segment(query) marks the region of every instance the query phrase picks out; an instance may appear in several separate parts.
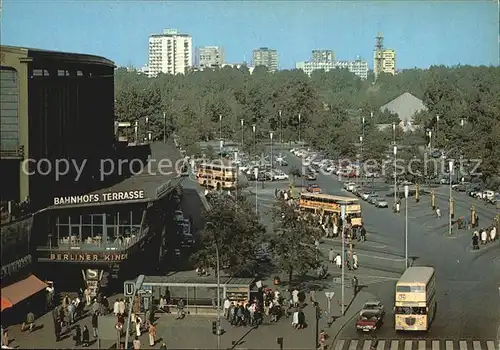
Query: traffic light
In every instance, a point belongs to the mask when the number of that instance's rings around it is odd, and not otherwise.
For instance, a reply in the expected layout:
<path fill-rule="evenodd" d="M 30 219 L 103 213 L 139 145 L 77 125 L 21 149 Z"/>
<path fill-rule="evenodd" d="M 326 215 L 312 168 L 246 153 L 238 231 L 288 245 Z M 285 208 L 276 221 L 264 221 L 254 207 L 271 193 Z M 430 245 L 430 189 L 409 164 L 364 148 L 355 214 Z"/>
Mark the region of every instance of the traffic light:
<path fill-rule="evenodd" d="M 215 335 L 217 335 L 217 323 L 218 322 L 214 321 L 212 323 L 212 333 Z"/>

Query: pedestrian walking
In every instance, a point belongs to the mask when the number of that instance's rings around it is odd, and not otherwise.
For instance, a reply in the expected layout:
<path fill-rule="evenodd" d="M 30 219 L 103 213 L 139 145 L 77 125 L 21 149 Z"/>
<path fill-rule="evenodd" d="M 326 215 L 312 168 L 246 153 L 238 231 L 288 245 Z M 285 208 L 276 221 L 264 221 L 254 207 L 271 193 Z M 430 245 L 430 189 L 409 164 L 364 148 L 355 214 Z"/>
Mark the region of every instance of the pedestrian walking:
<path fill-rule="evenodd" d="M 436 210 L 436 216 L 439 220 L 441 217 L 441 212 L 439 207 L 437 207 Z"/>
<path fill-rule="evenodd" d="M 472 238 L 472 243 L 474 251 L 475 250 L 479 249 L 479 235 L 478 231 L 474 231 Z"/>
<path fill-rule="evenodd" d="M 334 264 L 335 254 L 333 248 L 330 248 L 329 253 L 329 262 L 330 264 Z"/>
<path fill-rule="evenodd" d="M 481 244 L 486 244 L 487 242 L 488 237 L 487 233 L 485 229 L 482 229 L 480 234 L 481 240 Z"/>
<path fill-rule="evenodd" d="M 82 331 L 82 345 L 83 347 L 87 347 L 89 346 L 90 338 L 90 333 L 88 327 L 85 325 L 84 324 Z"/>
<path fill-rule="evenodd" d="M 2 327 L 2 345 L 8 347 L 10 342 L 9 337 L 8 329 L 3 329 Z"/>
<path fill-rule="evenodd" d="M 341 256 L 337 253 L 334 259 L 336 265 L 338 269 L 342 268 L 342 260 Z"/>
<path fill-rule="evenodd" d="M 352 257 L 353 261 L 353 269 L 356 270 L 357 270 L 358 266 L 358 257 L 356 253 L 357 252 L 354 252 Z"/>
<path fill-rule="evenodd" d="M 148 332 L 149 340 L 149 344 L 152 348 L 155 344 L 156 342 L 156 330 L 155 326 L 151 323 L 150 322 Z"/>
<path fill-rule="evenodd" d="M 34 316 L 33 312 L 29 311 L 26 317 L 26 321 L 21 325 L 21 331 L 23 331 L 23 333 L 26 329 L 26 327 L 28 327 L 30 332 L 32 332 L 34 327 L 35 316 Z"/>
<path fill-rule="evenodd" d="M 98 313 L 96 312 L 92 314 L 92 320 L 91 320 L 93 332 L 93 337 L 96 338 L 97 338 L 98 334 Z"/>
<path fill-rule="evenodd" d="M 133 349 L 137 350 L 140 349 L 141 349 L 141 343 L 138 336 L 135 336 L 135 338 L 133 342 Z"/>
<path fill-rule="evenodd" d="M 76 325 L 73 331 L 73 339 L 75 347 L 79 346 L 81 343 L 81 329 L 79 325 Z"/>

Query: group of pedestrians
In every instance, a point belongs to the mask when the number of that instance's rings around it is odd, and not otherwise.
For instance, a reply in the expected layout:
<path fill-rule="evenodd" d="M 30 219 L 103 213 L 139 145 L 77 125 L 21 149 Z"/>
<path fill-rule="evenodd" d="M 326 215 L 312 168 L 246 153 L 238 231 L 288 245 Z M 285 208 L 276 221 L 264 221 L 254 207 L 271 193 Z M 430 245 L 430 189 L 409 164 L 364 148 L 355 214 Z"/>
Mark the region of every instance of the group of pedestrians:
<path fill-rule="evenodd" d="M 358 261 L 359 263 L 358 257 L 356 252 L 351 252 L 351 250 L 346 250 L 345 253 L 345 259 L 346 257 L 345 266 L 350 270 L 357 270 L 358 268 Z M 333 248 L 330 248 L 329 253 L 328 259 L 330 264 L 335 264 L 336 267 L 340 269 L 342 268 L 342 257 L 339 253 L 335 253 Z"/>
<path fill-rule="evenodd" d="M 486 229 L 483 228 L 479 230 L 476 230 L 473 232 L 472 239 L 473 250 L 478 250 L 480 244 L 483 245 L 494 242 L 498 239 L 497 230 L 496 226 L 493 225 Z"/>

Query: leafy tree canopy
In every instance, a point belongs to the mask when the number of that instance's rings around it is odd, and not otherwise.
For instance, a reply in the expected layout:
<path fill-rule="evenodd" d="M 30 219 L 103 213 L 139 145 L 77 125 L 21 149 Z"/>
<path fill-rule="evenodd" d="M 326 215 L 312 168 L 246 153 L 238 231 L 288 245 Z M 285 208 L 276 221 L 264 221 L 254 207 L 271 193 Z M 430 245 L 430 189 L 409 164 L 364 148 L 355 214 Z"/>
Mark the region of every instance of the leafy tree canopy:
<path fill-rule="evenodd" d="M 211 209 L 204 213 L 204 218 L 207 226 L 200 233 L 200 240 L 198 250 L 192 257 L 193 262 L 200 267 L 216 267 L 216 247 L 218 248 L 220 259 L 220 267 L 225 269 L 232 275 L 238 276 L 249 275 L 253 275 L 256 267 L 255 253 L 257 247 L 263 240 L 265 232 L 265 227 L 259 222 L 254 209 L 245 199 L 240 197 L 231 199 L 227 196 L 222 195 L 211 200 Z"/>
<path fill-rule="evenodd" d="M 375 82 L 372 74 L 365 82 L 346 70 L 315 71 L 310 78 L 300 70 L 285 70 L 270 74 L 264 67 L 257 67 L 251 76 L 246 66 L 239 69 L 227 67 L 213 71 L 193 72 L 174 76 L 162 74 L 155 78 L 150 79 L 143 75 L 121 68 L 116 70 L 116 112 L 118 120 L 143 123 L 147 116 L 149 121 L 148 127 L 154 139 L 162 139 L 164 130 L 169 134 L 174 130 L 186 147 L 194 142 L 218 139 L 221 130 L 223 138 L 241 139 L 241 119 L 244 123 L 243 132 L 246 147 L 252 151 L 254 136 L 256 141 L 269 140 L 269 131 L 282 129 L 284 142 L 298 140 L 300 131 L 302 139 L 334 155 L 351 156 L 357 151 L 351 146 L 358 141 L 361 133 L 360 122 L 362 115 L 373 124 L 388 124 L 397 120 L 397 116 L 379 111 L 380 107 L 403 93 L 408 92 L 423 100 L 428 110 L 416 116 L 415 124 L 423 126 L 420 134 L 424 143 L 426 128 L 433 131 L 433 147 L 446 149 L 458 148 L 465 158 L 482 158 L 482 172 L 486 178 L 500 172 L 500 93 L 500 68 L 461 66 L 454 67 L 434 66 L 427 70 L 415 69 L 405 70 L 396 75 L 381 74 Z M 379 141 L 385 135 L 377 135 Z M 255 123 L 255 135 L 252 127 Z M 372 136 L 379 131 L 374 130 Z"/>

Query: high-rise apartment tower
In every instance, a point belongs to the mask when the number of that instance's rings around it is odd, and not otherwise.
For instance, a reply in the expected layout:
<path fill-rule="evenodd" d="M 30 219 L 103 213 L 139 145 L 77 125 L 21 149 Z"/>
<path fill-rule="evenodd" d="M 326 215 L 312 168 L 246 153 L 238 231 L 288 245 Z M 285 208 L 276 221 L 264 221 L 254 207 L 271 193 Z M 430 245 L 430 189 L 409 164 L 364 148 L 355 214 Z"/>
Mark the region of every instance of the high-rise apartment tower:
<path fill-rule="evenodd" d="M 262 66 L 266 66 L 269 72 L 273 72 L 277 71 L 279 64 L 279 58 L 278 53 L 276 50 L 265 47 L 254 50 L 253 49 L 252 62 L 253 67 Z"/>
<path fill-rule="evenodd" d="M 204 46 L 202 47 L 197 47 L 195 51 L 195 64 L 196 68 L 202 69 L 207 68 L 218 68 L 222 67 L 225 62 L 225 53 L 223 48 L 218 46 Z"/>
<path fill-rule="evenodd" d="M 149 48 L 148 77 L 154 77 L 161 73 L 176 75 L 177 74 L 185 74 L 188 69 L 192 67 L 193 54 L 192 43 L 192 37 L 187 34 L 182 34 L 174 29 L 165 29 L 163 34 L 154 34 L 149 36 Z"/>
<path fill-rule="evenodd" d="M 396 53 L 394 49 L 390 49 L 384 48 L 383 41 L 383 35 L 379 32 L 376 38 L 376 42 L 374 50 L 374 74 L 376 79 L 380 73 L 385 73 L 394 75 L 396 72 Z"/>

